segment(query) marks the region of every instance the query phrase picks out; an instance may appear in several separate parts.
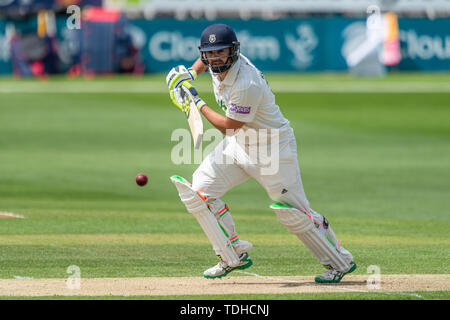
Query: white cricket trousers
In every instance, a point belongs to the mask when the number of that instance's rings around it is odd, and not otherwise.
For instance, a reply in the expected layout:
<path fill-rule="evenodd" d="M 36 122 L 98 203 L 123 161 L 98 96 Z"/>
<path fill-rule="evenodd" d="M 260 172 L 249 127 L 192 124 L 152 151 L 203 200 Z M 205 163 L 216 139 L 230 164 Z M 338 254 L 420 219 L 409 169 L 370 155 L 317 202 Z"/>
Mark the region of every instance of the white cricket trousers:
<path fill-rule="evenodd" d="M 311 220 L 315 223 L 317 228 L 325 222 L 327 226 L 325 231 L 333 245 L 347 262 L 353 261 L 353 257 L 350 252 L 340 245 L 338 240 L 325 218 L 320 214 L 311 209 L 303 188 L 297 157 L 297 149 L 295 137 L 292 128 L 280 142 L 278 151 L 279 161 L 278 169 L 269 174 L 264 174 L 268 172 L 263 170 L 261 165 L 242 161 L 242 147 L 238 149 L 241 153 L 237 152 L 233 153 L 233 157 L 227 161 L 219 161 L 227 146 L 236 143 L 236 140 L 228 136 L 207 156 L 193 175 L 193 189 L 209 197 L 218 199 L 217 203 L 220 207 L 212 213 L 223 211 L 226 212 L 221 217 L 219 222 L 222 226 L 230 240 L 238 248 L 240 242 L 231 213 L 225 203 L 219 200 L 227 191 L 253 177 L 263 186 L 272 201 L 288 205 L 307 213 Z"/>
<path fill-rule="evenodd" d="M 211 197 L 218 198 L 222 197 L 229 190 L 253 177 L 266 191 L 268 195 L 273 201 L 282 202 L 299 209 L 309 212 L 310 207 L 303 188 L 297 157 L 297 149 L 295 137 L 291 128 L 283 137 L 280 142 L 278 150 L 279 156 L 278 170 L 273 171 L 269 174 L 263 170 L 264 167 L 257 163 L 245 163 L 239 153 L 234 154 L 231 159 L 223 160 L 222 155 L 230 144 L 236 144 L 236 140 L 232 137 L 226 136 L 216 147 L 203 161 L 193 175 L 193 189 L 199 191 Z"/>

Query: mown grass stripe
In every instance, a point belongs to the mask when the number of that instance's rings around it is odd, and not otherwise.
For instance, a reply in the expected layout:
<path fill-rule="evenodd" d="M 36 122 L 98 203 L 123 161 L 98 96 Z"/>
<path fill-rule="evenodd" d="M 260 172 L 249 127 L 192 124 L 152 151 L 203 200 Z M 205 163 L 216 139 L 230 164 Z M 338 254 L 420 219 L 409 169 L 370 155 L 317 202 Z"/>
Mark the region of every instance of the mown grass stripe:
<path fill-rule="evenodd" d="M 0 235 L 0 246 L 15 245 L 22 245 L 26 246 L 35 245 L 168 245 L 181 244 L 200 245 L 209 244 L 207 237 L 202 234 L 181 234 L 156 233 L 152 234 L 51 234 L 29 235 Z M 340 242 L 347 246 L 355 245 L 394 246 L 398 245 L 405 246 L 424 246 L 428 245 L 437 246 L 450 246 L 450 238 L 444 238 L 413 237 L 399 236 L 362 235 L 347 234 L 340 235 Z M 255 245 L 296 245 L 300 244 L 299 240 L 294 236 L 290 234 L 265 234 L 249 233 L 247 234 L 241 234 L 241 238 L 250 241 Z"/>
<path fill-rule="evenodd" d="M 274 92 L 279 93 L 300 92 L 324 93 L 322 92 L 339 93 L 350 93 L 354 92 L 371 93 L 406 93 L 410 92 L 417 93 L 441 93 L 450 92 L 450 83 L 447 81 L 410 81 L 403 79 L 393 81 L 373 82 L 375 81 L 353 80 L 343 81 L 339 78 L 335 79 L 322 79 L 319 86 L 319 81 L 313 81 L 303 78 L 297 78 L 290 81 L 277 79 L 271 80 L 269 82 Z M 15 81 L 1 81 L 0 93 L 4 94 L 11 93 L 119 93 L 168 93 L 167 87 L 163 78 L 145 78 L 141 81 L 115 80 L 116 81 L 101 80 L 81 82 L 79 81 L 55 81 L 56 78 L 47 82 L 22 81 L 19 86 Z M 196 81 L 196 88 L 201 91 L 207 91 L 211 89 L 211 84 L 210 80 L 205 78 L 200 81 Z"/>

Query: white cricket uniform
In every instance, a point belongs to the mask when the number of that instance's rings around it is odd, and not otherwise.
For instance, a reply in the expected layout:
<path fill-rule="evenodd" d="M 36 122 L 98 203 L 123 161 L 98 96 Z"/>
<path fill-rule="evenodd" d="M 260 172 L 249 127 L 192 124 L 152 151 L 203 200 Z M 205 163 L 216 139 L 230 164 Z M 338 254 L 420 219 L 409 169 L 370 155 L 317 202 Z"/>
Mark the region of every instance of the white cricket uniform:
<path fill-rule="evenodd" d="M 219 77 L 211 73 L 212 77 L 215 96 L 218 103 L 225 111 L 228 117 L 245 123 L 239 132 L 244 133 L 250 130 L 278 130 L 279 134 L 279 150 L 278 148 L 279 169 L 268 174 L 264 173 L 261 169 L 266 166 L 259 163 L 249 163 L 241 159 L 242 152 L 237 152 L 232 155 L 234 161 L 217 161 L 219 155 L 223 154 L 231 146 L 238 144 L 243 147 L 238 149 L 249 152 L 249 144 L 240 143 L 236 136 L 226 136 L 211 154 L 207 156 L 193 175 L 193 189 L 201 191 L 205 194 L 216 198 L 223 196 L 227 191 L 253 177 L 263 186 L 272 200 L 286 203 L 296 208 L 310 211 L 310 207 L 303 188 L 297 157 L 297 150 L 295 137 L 288 120 L 284 117 L 275 101 L 275 97 L 263 74 L 242 54 L 228 72 L 224 80 L 220 82 Z M 257 147 L 273 148 L 269 139 L 267 143 L 262 143 Z"/>
<path fill-rule="evenodd" d="M 301 233 L 290 225 L 299 219 L 290 213 L 288 219 L 279 220 L 302 240 L 323 265 L 330 265 L 334 260 L 334 267 L 340 266 L 335 261 L 342 261 L 335 257 L 340 256 L 348 263 L 354 259 L 351 253 L 341 246 L 325 217 L 311 209 L 303 188 L 297 157 L 297 149 L 295 136 L 289 122 L 282 114 L 269 85 L 260 71 L 245 57 L 245 56 L 241 55 L 228 72 L 224 80 L 220 81 L 217 75 L 212 74 L 215 97 L 218 103 L 225 111 L 228 117 L 245 123 L 235 136 L 226 136 L 204 160 L 193 175 L 192 188 L 208 198 L 204 200 L 215 199 L 210 201 L 209 210 L 217 217 L 217 221 L 233 245 L 237 253 L 247 252 L 251 247 L 248 242 L 240 240 L 236 231 L 235 224 L 226 204 L 220 199 L 227 191 L 253 177 L 262 185 L 272 200 L 286 204 L 300 210 L 311 219 L 321 236 L 313 231 Z M 267 165 L 257 161 L 249 161 L 251 147 L 255 144 L 259 147 L 268 148 L 276 155 L 275 159 L 277 166 L 276 170 L 269 170 L 270 174 L 262 169 L 267 169 Z M 273 134 L 269 134 L 269 140 L 243 141 L 238 137 L 253 130 L 263 131 L 270 130 L 279 132 L 279 144 Z M 324 249 L 324 240 L 320 238 L 325 236 L 335 249 Z M 227 161 L 223 161 L 223 154 L 229 155 Z M 213 247 L 218 255 L 218 247 Z"/>

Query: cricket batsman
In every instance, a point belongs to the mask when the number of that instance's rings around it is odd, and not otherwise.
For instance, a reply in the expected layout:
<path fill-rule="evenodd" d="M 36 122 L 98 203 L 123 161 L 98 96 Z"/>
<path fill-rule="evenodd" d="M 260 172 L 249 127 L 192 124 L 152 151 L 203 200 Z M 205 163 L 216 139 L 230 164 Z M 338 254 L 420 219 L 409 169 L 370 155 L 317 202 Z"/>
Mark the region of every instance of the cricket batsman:
<path fill-rule="evenodd" d="M 207 27 L 201 34 L 200 57 L 189 69 L 184 66 L 174 67 L 167 76 L 166 80 L 173 101 L 179 108 L 182 103 L 172 92 L 181 86 L 188 88 L 194 93 L 195 106 L 212 125 L 226 136 L 203 161 L 193 175 L 192 183 L 180 176 L 171 177 L 186 208 L 197 220 L 210 241 L 216 254 L 220 260 L 218 264 L 204 271 L 204 278 L 220 278 L 237 269 L 245 269 L 253 265 L 249 255 L 252 244 L 239 238 L 229 207 L 221 198 L 232 188 L 251 178 L 256 179 L 266 191 L 273 203 L 270 207 L 287 230 L 297 236 L 325 268 L 324 274 L 315 276 L 315 281 L 321 283 L 339 283 L 344 275 L 355 270 L 356 265 L 350 252 L 340 245 L 328 221 L 325 217 L 311 209 L 303 188 L 297 157 L 297 149 L 295 136 L 289 122 L 282 114 L 269 85 L 262 74 L 244 55 L 240 54 L 240 45 L 235 33 L 229 26 L 222 24 L 215 24 Z M 256 161 L 250 161 L 249 148 L 251 143 L 238 137 L 252 131 L 267 133 L 264 139 L 259 137 L 255 140 L 258 147 L 276 150 L 270 157 L 277 159 L 277 170 L 267 173 L 267 164 Z M 221 115 L 209 107 L 199 96 L 192 83 L 199 75 L 208 70 L 211 75 L 216 101 L 226 114 Z M 227 157 L 228 161 L 220 161 L 223 156 Z"/>

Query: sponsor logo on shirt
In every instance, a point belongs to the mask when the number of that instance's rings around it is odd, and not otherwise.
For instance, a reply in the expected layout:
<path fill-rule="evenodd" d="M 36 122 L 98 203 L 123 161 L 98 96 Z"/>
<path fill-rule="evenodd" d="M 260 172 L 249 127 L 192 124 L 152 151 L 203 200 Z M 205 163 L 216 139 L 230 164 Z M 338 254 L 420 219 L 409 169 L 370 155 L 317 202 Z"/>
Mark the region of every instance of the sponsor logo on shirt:
<path fill-rule="evenodd" d="M 245 114 L 249 114 L 251 109 L 251 107 L 239 106 L 235 104 L 231 104 L 229 110 L 236 113 Z"/>

